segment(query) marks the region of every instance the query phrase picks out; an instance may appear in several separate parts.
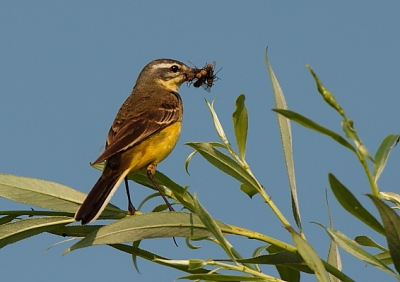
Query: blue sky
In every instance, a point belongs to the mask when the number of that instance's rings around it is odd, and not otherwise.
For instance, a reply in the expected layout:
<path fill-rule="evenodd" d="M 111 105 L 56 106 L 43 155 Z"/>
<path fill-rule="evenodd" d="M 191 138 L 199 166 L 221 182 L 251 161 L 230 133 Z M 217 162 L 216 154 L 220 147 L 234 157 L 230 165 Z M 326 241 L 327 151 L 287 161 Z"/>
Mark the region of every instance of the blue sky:
<path fill-rule="evenodd" d="M 251 200 L 241 192 L 236 181 L 218 171 L 197 155 L 192 161 L 189 176 L 184 169 L 184 162 L 191 149 L 183 143 L 191 141 L 218 141 L 204 99 L 217 99 L 215 107 L 229 137 L 234 144 L 231 116 L 237 96 L 244 92 L 249 113 L 247 160 L 256 176 L 292 224 L 289 192 L 276 116 L 270 109 L 275 106 L 264 58 L 264 50 L 268 45 L 270 61 L 287 99 L 288 107 L 305 115 L 336 131 L 340 131 L 340 118 L 323 102 L 305 65 L 309 64 L 354 121 L 356 130 L 373 155 L 386 134 L 399 132 L 400 76 L 400 3 L 393 1 L 334 2 L 206 1 L 135 1 L 5 1 L 0 10 L 0 113 L 1 147 L 0 172 L 51 180 L 85 192 L 89 191 L 100 173 L 88 165 L 97 157 L 116 112 L 131 90 L 138 74 L 145 64 L 154 59 L 166 57 L 203 66 L 207 62 L 216 61 L 220 79 L 210 92 L 183 85 L 180 90 L 185 106 L 183 129 L 179 142 L 172 154 L 159 166 L 159 170 L 197 194 L 204 207 L 216 218 L 225 222 L 262 232 L 290 243 L 290 237 L 268 207 L 257 196 Z M 45 253 L 45 249 L 61 239 L 54 236 L 43 234 L 3 248 L 0 272 L 4 281 L 111 281 L 170 281 L 183 274 L 145 261 L 139 260 L 140 275 L 133 267 L 130 257 L 106 246 L 92 247 L 61 256 L 68 243 L 55 247 Z M 299 199 L 305 234 L 321 256 L 326 257 L 329 241 L 325 232 L 311 221 L 328 224 L 324 189 L 328 187 L 327 173 L 332 172 L 370 209 L 375 210 L 365 194 L 370 192 L 361 167 L 351 153 L 327 138 L 293 124 L 293 143 Z M 179 249 L 169 239 L 144 241 L 141 247 L 175 259 L 225 257 L 223 252 L 205 243 L 201 250 L 188 250 L 182 239 L 178 239 Z M 329 198 L 335 227 L 351 238 L 361 234 L 369 234 L 382 245 L 386 243 L 345 212 L 329 192 Z M 358 281 L 383 279 L 388 282 L 392 278 L 342 252 L 345 273 Z M 398 167 L 400 155 L 396 147 L 380 180 L 380 190 L 400 193 Z M 249 256 L 259 243 L 229 236 L 230 240 L 244 256 Z M 136 206 L 150 191 L 146 188 L 133 185 L 133 196 Z M 126 206 L 125 190 L 120 188 L 110 202 L 122 208 Z M 0 199 L 1 210 L 31 208 Z M 265 272 L 275 274 L 274 268 L 265 268 Z M 153 200 L 154 205 L 161 203 L 161 197 Z M 304 274 L 303 281 L 313 280 Z"/>

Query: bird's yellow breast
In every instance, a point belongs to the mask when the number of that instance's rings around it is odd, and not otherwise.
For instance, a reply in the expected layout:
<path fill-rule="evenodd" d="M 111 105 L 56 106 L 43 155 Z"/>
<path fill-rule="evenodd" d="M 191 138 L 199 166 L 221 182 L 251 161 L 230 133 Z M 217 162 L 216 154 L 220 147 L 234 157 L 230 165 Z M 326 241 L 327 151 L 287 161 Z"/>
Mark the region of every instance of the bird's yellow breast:
<path fill-rule="evenodd" d="M 130 172 L 135 173 L 143 169 L 147 168 L 148 165 L 154 163 L 158 164 L 168 156 L 171 152 L 175 146 L 179 138 L 181 130 L 181 122 L 175 122 L 173 124 L 154 134 L 142 142 L 123 153 L 122 159 L 129 160 L 129 167 L 131 167 Z"/>

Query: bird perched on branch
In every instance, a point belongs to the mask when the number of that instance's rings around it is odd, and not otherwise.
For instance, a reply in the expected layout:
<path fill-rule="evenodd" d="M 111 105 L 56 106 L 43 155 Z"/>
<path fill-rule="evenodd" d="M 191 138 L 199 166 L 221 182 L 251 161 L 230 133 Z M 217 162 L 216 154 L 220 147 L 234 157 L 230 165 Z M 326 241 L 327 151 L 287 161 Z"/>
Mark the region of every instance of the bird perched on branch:
<path fill-rule="evenodd" d="M 182 100 L 177 91 L 183 82 L 190 81 L 195 77 L 194 73 L 200 70 L 190 68 L 182 62 L 169 59 L 159 59 L 151 62 L 145 66 L 139 75 L 132 92 L 120 108 L 109 131 L 106 141 L 105 151 L 92 164 L 106 163 L 102 174 L 76 213 L 74 218 L 84 224 L 96 220 L 100 215 L 122 181 L 125 181 L 128 200 L 128 209 L 132 215 L 136 211 L 130 199 L 127 177 L 128 173 L 136 173 L 145 169 L 149 178 L 160 193 L 170 210 L 174 211 L 171 206 L 153 178 L 157 165 L 168 156 L 176 144 L 180 134 L 183 111 Z"/>

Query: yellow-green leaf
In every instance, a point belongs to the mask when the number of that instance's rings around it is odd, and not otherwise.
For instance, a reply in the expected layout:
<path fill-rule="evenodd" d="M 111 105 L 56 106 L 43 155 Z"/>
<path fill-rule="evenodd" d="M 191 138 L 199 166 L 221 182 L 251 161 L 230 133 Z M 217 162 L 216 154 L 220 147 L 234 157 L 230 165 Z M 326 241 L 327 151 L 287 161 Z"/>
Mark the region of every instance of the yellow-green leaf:
<path fill-rule="evenodd" d="M 57 216 L 53 217 L 30 218 L 4 224 L 0 226 L 0 248 L 43 232 L 50 231 L 60 226 L 75 222 L 75 220 L 69 217 L 64 217 L 62 216 L 58 217 Z"/>
<path fill-rule="evenodd" d="M 392 260 L 397 271 L 400 273 L 400 218 L 398 214 L 381 200 L 378 198 L 371 195 L 368 195 L 371 199 L 377 208 L 379 212 L 383 222 L 386 238 L 391 256 Z"/>
<path fill-rule="evenodd" d="M 245 158 L 246 144 L 248 129 L 248 118 L 247 109 L 244 102 L 245 100 L 245 94 L 240 94 L 236 101 L 236 107 L 235 111 L 232 116 L 235 134 L 236 139 L 239 151 L 239 155 L 242 160 Z"/>
<path fill-rule="evenodd" d="M 366 210 L 350 191 L 350 190 L 345 187 L 333 174 L 329 174 L 329 180 L 330 186 L 336 198 L 345 210 L 357 218 L 370 227 L 381 234 L 384 234 L 384 230 L 382 226 L 378 220 L 367 210 Z"/>

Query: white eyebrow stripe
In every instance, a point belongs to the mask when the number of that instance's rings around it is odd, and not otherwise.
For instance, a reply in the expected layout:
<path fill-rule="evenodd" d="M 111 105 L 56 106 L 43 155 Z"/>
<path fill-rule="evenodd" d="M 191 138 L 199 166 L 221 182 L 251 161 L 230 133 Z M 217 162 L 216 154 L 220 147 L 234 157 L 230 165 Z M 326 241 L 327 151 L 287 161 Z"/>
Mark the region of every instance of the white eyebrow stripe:
<path fill-rule="evenodd" d="M 169 68 L 173 65 L 177 65 L 176 64 L 170 63 L 162 63 L 158 64 L 152 66 L 153 69 L 162 68 Z"/>

